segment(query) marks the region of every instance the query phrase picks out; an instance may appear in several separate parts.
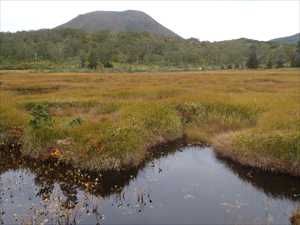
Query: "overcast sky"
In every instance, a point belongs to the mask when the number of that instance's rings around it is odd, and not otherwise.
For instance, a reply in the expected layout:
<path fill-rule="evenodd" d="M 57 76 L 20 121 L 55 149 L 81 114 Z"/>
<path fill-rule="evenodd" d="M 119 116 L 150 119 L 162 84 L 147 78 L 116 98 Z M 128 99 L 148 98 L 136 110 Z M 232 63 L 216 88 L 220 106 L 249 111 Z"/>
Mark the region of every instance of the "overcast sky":
<path fill-rule="evenodd" d="M 92 11 L 101 10 L 119 11 L 131 9 L 144 11 L 160 23 L 172 30 L 184 38 L 195 37 L 201 40 L 215 41 L 245 37 L 260 40 L 268 40 L 273 38 L 295 34 L 299 32 L 300 28 L 299 22 L 300 4 L 300 0 L 264 1 L 259 0 L 213 1 L 205 1 L 201 0 L 195 1 L 161 1 L 157 0 L 147 1 L 101 1 L 97 0 L 91 1 L 46 1 L 42 0 L 30 1 L 23 0 L 19 1 L 9 0 L 0 0 L 0 30 L 13 32 L 24 30 L 32 30 L 44 28 L 52 28 L 68 21 L 80 14 Z"/>

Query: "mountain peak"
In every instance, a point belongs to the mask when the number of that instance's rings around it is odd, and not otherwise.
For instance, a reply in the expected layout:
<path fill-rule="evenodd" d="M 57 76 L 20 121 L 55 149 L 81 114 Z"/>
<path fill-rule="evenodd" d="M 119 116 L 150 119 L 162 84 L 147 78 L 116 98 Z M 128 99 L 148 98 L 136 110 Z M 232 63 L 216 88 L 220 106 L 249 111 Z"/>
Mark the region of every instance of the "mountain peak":
<path fill-rule="evenodd" d="M 171 37 L 180 37 L 177 34 L 160 24 L 151 17 L 145 13 L 141 11 L 133 10 L 127 10 L 123 11 L 95 11 L 84 14 L 79 15 L 70 21 L 57 27 L 58 28 L 68 28 L 79 29 L 83 30 L 87 32 L 93 32 L 107 30 L 114 32 L 148 32 L 155 35 Z"/>

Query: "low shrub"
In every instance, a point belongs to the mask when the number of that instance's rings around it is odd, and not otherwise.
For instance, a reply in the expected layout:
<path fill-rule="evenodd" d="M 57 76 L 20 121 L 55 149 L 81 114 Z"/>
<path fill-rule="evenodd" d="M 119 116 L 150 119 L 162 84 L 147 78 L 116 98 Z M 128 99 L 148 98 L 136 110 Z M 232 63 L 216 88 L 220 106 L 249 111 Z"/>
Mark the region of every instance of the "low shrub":
<path fill-rule="evenodd" d="M 34 129 L 44 127 L 48 127 L 52 126 L 53 121 L 49 113 L 48 105 L 46 104 L 37 104 L 32 107 L 31 112 L 32 118 L 29 123 L 30 127 Z"/>

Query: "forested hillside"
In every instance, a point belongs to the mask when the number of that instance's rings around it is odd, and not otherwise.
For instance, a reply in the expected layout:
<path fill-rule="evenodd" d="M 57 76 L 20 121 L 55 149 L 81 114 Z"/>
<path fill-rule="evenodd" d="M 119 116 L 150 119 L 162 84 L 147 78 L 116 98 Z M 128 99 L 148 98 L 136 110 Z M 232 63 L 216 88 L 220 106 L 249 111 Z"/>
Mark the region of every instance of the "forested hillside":
<path fill-rule="evenodd" d="M 298 33 L 290 36 L 282 37 L 270 40 L 270 41 L 278 43 L 287 44 L 296 44 L 300 39 L 300 33 Z"/>
<path fill-rule="evenodd" d="M 245 67 L 251 48 L 255 50 L 260 67 L 274 67 L 278 64 L 280 66 L 290 66 L 296 54 L 296 45 L 288 45 L 270 42 L 262 42 L 246 39 L 241 39 L 218 42 L 200 42 L 193 38 L 186 40 L 174 37 L 167 37 L 157 36 L 149 33 L 123 32 L 114 32 L 104 31 L 93 33 L 88 33 L 81 30 L 71 29 L 55 29 L 53 30 L 45 30 L 11 33 L 0 33 L 0 64 L 2 68 L 20 65 L 26 65 L 25 67 L 44 64 L 49 66 L 68 65 L 80 68 L 117 67 L 121 65 L 141 65 L 173 67 L 183 68 L 188 67 L 201 67 L 205 69 L 216 68 L 241 68 Z"/>

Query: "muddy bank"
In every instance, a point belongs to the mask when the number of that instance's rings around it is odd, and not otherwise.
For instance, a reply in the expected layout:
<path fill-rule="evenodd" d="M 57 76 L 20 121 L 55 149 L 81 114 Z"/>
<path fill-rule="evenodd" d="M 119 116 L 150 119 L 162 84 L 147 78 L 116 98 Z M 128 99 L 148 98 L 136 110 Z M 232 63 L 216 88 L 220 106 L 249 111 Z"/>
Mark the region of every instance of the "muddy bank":
<path fill-rule="evenodd" d="M 214 151 L 217 153 L 220 158 L 228 159 L 240 165 L 257 169 L 272 173 L 278 173 L 296 177 L 300 177 L 300 162 L 293 162 L 275 159 L 270 157 L 263 157 L 257 154 L 248 154 L 235 151 L 230 148 L 231 143 L 225 142 L 223 137 L 221 142 L 216 138 L 212 141 L 211 145 L 207 145 L 202 142 L 195 142 L 189 143 L 184 134 L 183 137 L 171 141 L 167 141 L 163 139 L 159 140 L 155 145 L 148 146 L 144 159 L 137 165 L 133 164 L 125 167 L 115 169 L 99 170 L 103 172 L 106 171 L 109 173 L 124 171 L 137 170 L 143 166 L 150 159 L 154 157 L 158 157 L 165 152 L 170 152 L 170 149 L 174 149 L 178 148 L 182 146 L 190 145 L 199 146 L 212 146 Z M 69 168 L 72 167 L 72 162 L 66 162 L 58 158 L 53 152 L 49 151 L 47 157 L 42 158 L 33 158 L 29 156 L 22 154 L 20 150 L 22 147 L 19 140 L 15 139 L 10 139 L 5 142 L 5 145 L 0 145 L 0 151 L 11 152 L 15 155 L 21 156 L 28 161 L 42 161 L 46 162 L 51 161 L 56 161 L 61 164 L 68 165 Z M 83 171 L 89 172 L 93 172 L 93 170 L 88 170 L 84 168 L 79 168 Z M 73 168 L 77 168 L 76 166 Z"/>

